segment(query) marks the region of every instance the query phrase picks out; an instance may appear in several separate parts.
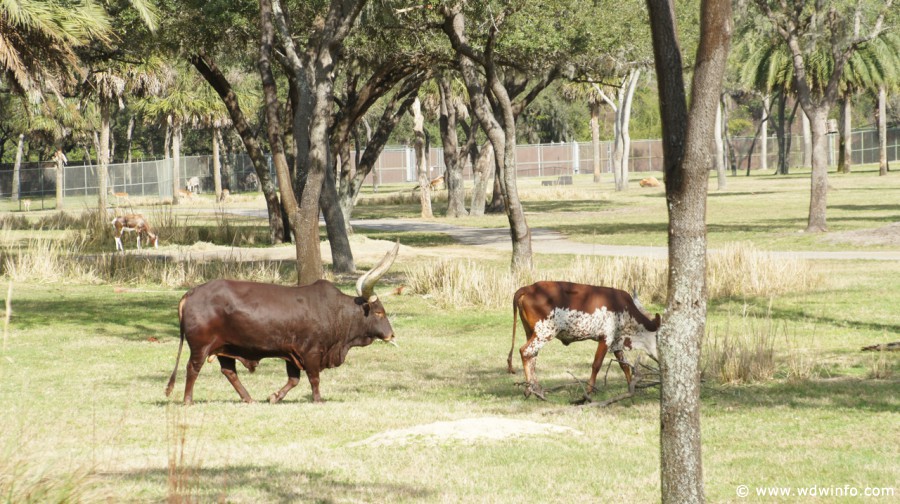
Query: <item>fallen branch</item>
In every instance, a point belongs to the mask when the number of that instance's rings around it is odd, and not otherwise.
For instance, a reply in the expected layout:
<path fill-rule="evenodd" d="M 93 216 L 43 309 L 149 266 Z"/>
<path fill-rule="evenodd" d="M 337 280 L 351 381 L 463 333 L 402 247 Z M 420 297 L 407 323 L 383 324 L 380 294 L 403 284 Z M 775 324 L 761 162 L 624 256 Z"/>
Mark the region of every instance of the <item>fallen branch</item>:
<path fill-rule="evenodd" d="M 864 347 L 863 346 L 862 351 L 900 351 L 900 341 L 896 342 L 892 342 Z"/>

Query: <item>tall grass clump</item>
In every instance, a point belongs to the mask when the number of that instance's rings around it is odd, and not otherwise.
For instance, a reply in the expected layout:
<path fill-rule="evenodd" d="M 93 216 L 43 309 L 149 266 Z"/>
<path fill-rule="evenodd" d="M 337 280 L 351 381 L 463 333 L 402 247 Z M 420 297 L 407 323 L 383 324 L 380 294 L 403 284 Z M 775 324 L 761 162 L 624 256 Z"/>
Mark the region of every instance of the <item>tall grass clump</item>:
<path fill-rule="evenodd" d="M 38 461 L 30 453 L 45 453 L 32 448 L 30 439 L 24 438 L 20 429 L 16 429 L 16 438 L 8 437 L 0 439 L 0 502 L 13 503 L 74 503 L 107 502 L 109 497 L 100 487 L 98 478 L 89 466 L 50 461 Z"/>
<path fill-rule="evenodd" d="M 733 243 L 720 250 L 712 251 L 709 255 L 707 277 L 709 299 L 751 297 L 767 297 L 780 295 L 790 292 L 805 292 L 813 290 L 821 286 L 823 279 L 821 274 L 806 261 L 781 254 L 776 254 L 759 250 L 750 243 Z"/>
<path fill-rule="evenodd" d="M 771 305 L 764 315 L 757 315 L 746 308 L 734 324 L 730 316 L 722 327 L 711 327 L 705 340 L 702 355 L 702 377 L 722 384 L 737 384 L 770 381 L 776 373 L 775 352 L 775 345 L 780 333 L 786 335 L 786 327 L 771 319 Z"/>
<path fill-rule="evenodd" d="M 499 271 L 495 268 L 478 264 L 473 261 L 441 261 L 435 264 L 415 266 L 407 270 L 407 279 L 410 290 L 414 293 L 430 296 L 433 302 L 442 307 L 466 308 L 477 307 L 497 308 L 508 307 L 513 293 L 520 287 L 537 280 L 527 273 L 515 275 L 507 271 Z"/>
<path fill-rule="evenodd" d="M 551 269 L 513 276 L 508 270 L 477 264 L 471 261 L 446 261 L 414 267 L 407 271 L 407 280 L 413 293 L 430 296 L 438 303 L 448 307 L 468 308 L 473 306 L 491 308 L 507 307 L 515 290 L 537 280 L 555 280 L 613 287 L 631 292 L 636 291 L 642 300 L 661 304 L 666 300 L 668 271 L 666 260 L 646 257 L 596 257 L 580 256 L 564 269 Z M 709 255 L 707 284 L 709 299 L 768 297 L 785 293 L 811 290 L 821 285 L 823 277 L 804 261 L 757 251 L 750 244 L 731 245 Z"/>
<path fill-rule="evenodd" d="M 174 407 L 169 403 L 166 408 L 167 414 L 167 423 L 166 427 L 168 459 L 167 468 L 167 502 L 171 504 L 193 503 L 201 501 L 199 477 L 200 461 L 197 451 L 197 443 L 191 443 L 188 433 L 189 429 L 186 410 L 184 408 Z M 192 448 L 189 444 L 194 444 Z"/>

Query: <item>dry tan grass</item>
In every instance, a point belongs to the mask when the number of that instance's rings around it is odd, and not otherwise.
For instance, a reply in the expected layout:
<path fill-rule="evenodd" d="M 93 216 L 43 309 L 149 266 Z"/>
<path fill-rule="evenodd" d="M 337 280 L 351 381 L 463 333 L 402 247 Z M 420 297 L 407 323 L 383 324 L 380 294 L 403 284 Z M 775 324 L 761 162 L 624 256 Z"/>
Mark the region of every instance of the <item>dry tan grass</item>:
<path fill-rule="evenodd" d="M 745 308 L 735 324 L 730 316 L 722 328 L 712 327 L 705 339 L 702 355 L 704 379 L 711 380 L 724 384 L 732 384 L 762 382 L 770 380 L 774 377 L 776 369 L 775 356 L 775 346 L 779 333 L 784 334 L 785 328 L 772 320 L 770 311 L 761 316 L 748 312 Z"/>
<path fill-rule="evenodd" d="M 411 292 L 430 296 L 443 307 L 479 307 L 498 308 L 507 306 L 514 292 L 520 287 L 539 280 L 561 280 L 618 288 L 629 292 L 636 291 L 642 299 L 657 303 L 665 302 L 667 286 L 667 263 L 663 259 L 623 257 L 579 257 L 565 270 L 547 270 L 514 276 L 506 270 L 477 264 L 472 261 L 444 261 L 434 264 L 416 266 L 406 271 Z M 803 292 L 815 289 L 822 284 L 822 276 L 803 260 L 778 258 L 771 254 L 757 251 L 750 244 L 738 244 L 710 254 L 708 264 L 708 291 L 710 299 L 739 298 L 780 295 L 789 292 Z"/>

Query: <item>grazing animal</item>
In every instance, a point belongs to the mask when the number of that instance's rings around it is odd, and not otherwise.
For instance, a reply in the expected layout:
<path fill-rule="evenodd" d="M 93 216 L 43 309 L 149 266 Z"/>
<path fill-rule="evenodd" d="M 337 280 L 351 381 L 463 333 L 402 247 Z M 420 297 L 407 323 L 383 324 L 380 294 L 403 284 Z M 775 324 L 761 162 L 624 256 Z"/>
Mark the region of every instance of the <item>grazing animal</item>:
<path fill-rule="evenodd" d="M 26 200 L 22 200 L 22 203 L 23 211 L 30 211 L 31 201 L 32 200 L 24 199 Z"/>
<path fill-rule="evenodd" d="M 190 190 L 186 189 L 182 190 L 181 188 L 177 191 L 179 199 L 193 200 L 193 194 Z"/>
<path fill-rule="evenodd" d="M 445 180 L 444 176 L 441 176 L 431 180 L 429 184 L 432 190 L 438 190 L 444 187 L 445 185 Z"/>
<path fill-rule="evenodd" d="M 223 189 L 220 194 L 217 200 L 219 202 L 224 202 L 229 199 L 230 193 L 231 192 L 227 189 Z"/>
<path fill-rule="evenodd" d="M 145 234 L 154 248 L 158 248 L 158 237 L 149 223 L 141 214 L 130 214 L 117 217 L 110 222 L 115 230 L 116 251 L 121 250 L 124 252 L 124 247 L 121 238 L 124 231 L 135 232 L 137 235 L 137 248 L 141 249 L 141 236 Z"/>
<path fill-rule="evenodd" d="M 513 298 L 513 325 L 512 346 L 507 361 L 509 373 L 513 373 L 512 361 L 517 325 L 516 318 L 520 317 L 528 340 L 520 349 L 526 381 L 526 398 L 533 393 L 543 399 L 543 392 L 537 382 L 535 371 L 536 358 L 540 349 L 553 338 L 558 338 L 566 346 L 575 341 L 594 340 L 599 342 L 592 367 L 592 372 L 588 384 L 589 392 L 593 392 L 597 374 L 608 350 L 612 349 L 629 383 L 632 379 L 630 366 L 625 360 L 623 350 L 637 348 L 644 350 L 653 358 L 657 360 L 656 332 L 660 325 L 659 313 L 653 321 L 647 316 L 637 300 L 626 292 L 617 289 L 565 282 L 543 281 L 518 289 Z"/>
<path fill-rule="evenodd" d="M 322 402 L 319 390 L 319 374 L 324 369 L 342 365 L 351 347 L 370 345 L 376 338 L 390 343 L 395 336 L 380 299 L 374 295 L 374 284 L 390 268 L 400 248 L 398 243 L 379 263 L 356 281 L 357 296 L 348 296 L 328 281 L 320 280 L 310 285 L 293 287 L 243 281 L 215 280 L 199 286 L 186 293 L 179 303 L 179 314 L 181 341 L 175 366 L 165 391 L 169 396 L 174 386 L 183 344 L 187 340 L 191 354 L 187 365 L 184 404 L 192 403 L 193 385 L 207 357 L 217 356 L 223 373 L 244 402 L 253 402 L 251 397 L 238 379 L 235 365 L 238 360 L 252 371 L 263 357 L 285 359 L 288 378 L 288 383 L 268 398 L 271 403 L 279 402 L 299 382 L 300 372 L 305 370 L 312 389 L 313 401 Z"/>
<path fill-rule="evenodd" d="M 201 186 L 199 177 L 194 176 L 189 179 L 188 180 L 186 188 L 189 192 L 190 191 L 195 194 L 201 194 Z"/>
<path fill-rule="evenodd" d="M 662 184 L 654 177 L 648 177 L 643 179 L 639 183 L 640 187 L 658 187 Z"/>

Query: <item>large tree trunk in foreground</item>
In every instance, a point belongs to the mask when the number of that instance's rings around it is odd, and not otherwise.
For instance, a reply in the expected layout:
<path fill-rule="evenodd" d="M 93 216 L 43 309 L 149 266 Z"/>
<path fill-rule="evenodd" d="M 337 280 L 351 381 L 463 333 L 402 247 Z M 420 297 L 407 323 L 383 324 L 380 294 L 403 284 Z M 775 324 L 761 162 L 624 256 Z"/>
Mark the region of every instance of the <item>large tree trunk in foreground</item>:
<path fill-rule="evenodd" d="M 658 335 L 661 378 L 661 490 L 663 503 L 698 503 L 704 501 L 700 427 L 700 353 L 706 318 L 706 193 L 709 166 L 712 162 L 711 142 L 732 27 L 730 0 L 704 0 L 701 5 L 701 38 L 697 54 L 692 89 L 690 115 L 687 111 L 682 71 L 683 65 L 675 28 L 673 0 L 647 0 L 651 24 L 662 122 L 666 192 L 669 214 L 669 269 L 666 317 Z"/>

